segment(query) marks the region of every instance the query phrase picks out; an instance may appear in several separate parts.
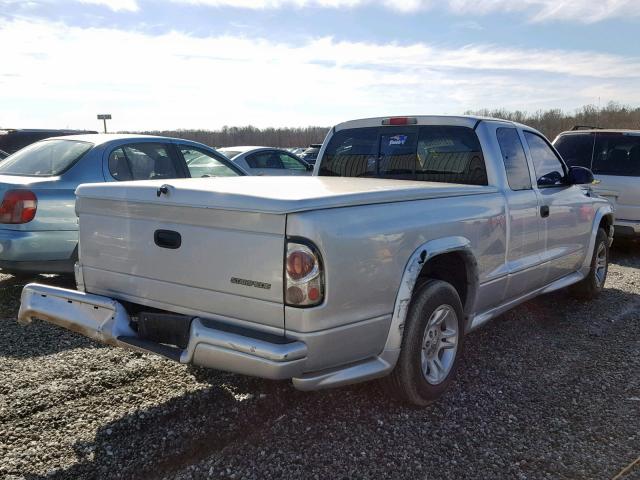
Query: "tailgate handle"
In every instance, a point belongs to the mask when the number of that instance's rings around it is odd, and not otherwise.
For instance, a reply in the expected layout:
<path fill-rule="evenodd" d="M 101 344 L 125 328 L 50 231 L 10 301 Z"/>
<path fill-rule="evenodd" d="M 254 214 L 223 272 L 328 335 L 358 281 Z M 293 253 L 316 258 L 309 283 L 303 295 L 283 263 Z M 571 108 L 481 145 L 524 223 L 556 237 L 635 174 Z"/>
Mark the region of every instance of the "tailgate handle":
<path fill-rule="evenodd" d="M 168 230 L 156 230 L 154 233 L 154 241 L 156 245 L 162 248 L 172 249 L 176 249 L 180 248 L 181 244 L 181 236 L 179 232 Z"/>

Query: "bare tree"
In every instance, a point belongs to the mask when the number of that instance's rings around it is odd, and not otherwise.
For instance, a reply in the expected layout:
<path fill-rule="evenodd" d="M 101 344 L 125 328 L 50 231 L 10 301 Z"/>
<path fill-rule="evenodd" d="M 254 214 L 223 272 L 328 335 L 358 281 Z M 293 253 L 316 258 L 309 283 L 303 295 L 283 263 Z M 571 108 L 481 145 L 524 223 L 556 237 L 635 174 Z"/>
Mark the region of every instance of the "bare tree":
<path fill-rule="evenodd" d="M 586 105 L 571 113 L 559 109 L 539 110 L 535 112 L 511 111 L 504 109 L 483 109 L 465 113 L 505 119 L 529 125 L 539 130 L 552 140 L 560 132 L 571 129 L 574 125 L 585 125 L 606 128 L 640 129 L 640 107 L 633 107 L 611 102 L 602 108 L 592 105 Z M 248 145 L 282 147 L 304 147 L 314 143 L 322 143 L 329 129 L 325 127 L 295 127 L 275 128 L 271 127 L 262 129 L 252 126 L 235 127 L 225 126 L 218 130 L 189 130 L 147 131 L 142 133 L 161 135 L 194 140 L 215 147 L 222 147 Z"/>
<path fill-rule="evenodd" d="M 640 129 L 640 107 L 625 106 L 611 101 L 605 107 L 601 108 L 594 105 L 587 105 L 578 109 L 573 113 L 568 113 L 559 109 L 541 110 L 531 113 L 520 111 L 510 111 L 502 109 L 484 109 L 473 112 L 469 111 L 468 114 L 474 114 L 513 121 L 525 124 L 537 129 L 552 139 L 560 132 L 570 130 L 573 126 L 580 125 L 604 128 L 621 129 Z"/>
<path fill-rule="evenodd" d="M 182 138 L 200 142 L 217 148 L 232 146 L 250 145 L 278 147 L 305 147 L 313 143 L 322 143 L 329 129 L 325 127 L 311 127 L 271 128 L 260 129 L 252 126 L 236 127 L 223 126 L 221 130 L 174 130 L 137 132 L 142 133 Z"/>

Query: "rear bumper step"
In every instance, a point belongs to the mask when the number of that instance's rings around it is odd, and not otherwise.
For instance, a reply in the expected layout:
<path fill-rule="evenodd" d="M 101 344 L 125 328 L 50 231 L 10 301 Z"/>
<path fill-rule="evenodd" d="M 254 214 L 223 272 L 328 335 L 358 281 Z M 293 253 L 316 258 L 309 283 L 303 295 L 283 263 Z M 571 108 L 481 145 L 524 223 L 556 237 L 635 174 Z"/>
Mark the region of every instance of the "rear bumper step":
<path fill-rule="evenodd" d="M 143 339 L 131 328 L 129 314 L 119 302 L 107 297 L 38 284 L 29 284 L 24 287 L 18 319 L 19 323 L 28 324 L 33 319 L 43 320 L 82 334 L 101 343 L 128 348 L 147 353 L 154 353 L 182 363 L 271 379 L 288 379 L 301 374 L 307 357 L 307 345 L 300 341 L 289 341 L 283 337 L 279 337 L 244 328 L 230 327 L 215 321 L 196 317 L 191 322 L 186 348 L 173 347 Z"/>

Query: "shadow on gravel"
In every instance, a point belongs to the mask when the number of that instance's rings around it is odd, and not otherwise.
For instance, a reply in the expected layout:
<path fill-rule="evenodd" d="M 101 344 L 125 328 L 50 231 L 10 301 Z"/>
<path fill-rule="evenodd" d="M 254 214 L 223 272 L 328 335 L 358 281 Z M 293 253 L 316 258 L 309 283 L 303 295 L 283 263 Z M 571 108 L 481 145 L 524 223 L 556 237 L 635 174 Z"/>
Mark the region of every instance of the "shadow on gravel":
<path fill-rule="evenodd" d="M 185 478 L 330 478 L 431 478 L 431 472 L 446 478 L 610 478 L 637 455 L 640 444 L 638 399 L 640 395 L 640 362 L 640 295 L 627 291 L 620 278 L 592 302 L 575 301 L 562 292 L 542 296 L 515 309 L 468 336 L 457 381 L 438 403 L 426 408 L 415 408 L 387 399 L 374 382 L 327 391 L 305 393 L 294 390 L 288 382 L 274 382 L 211 371 L 195 370 L 184 372 L 206 386 L 201 390 L 183 395 L 149 408 L 143 408 L 100 426 L 91 442 L 75 441 L 76 464 L 44 475 L 24 475 L 27 480 Z M 639 267 L 640 257 L 632 250 L 618 248 L 612 251 L 613 262 L 628 267 Z"/>
<path fill-rule="evenodd" d="M 610 252 L 610 262 L 624 266 L 635 267 L 640 267 L 640 242 L 638 241 L 626 239 L 615 239 Z"/>
<path fill-rule="evenodd" d="M 314 478 L 378 478 L 389 474 L 394 478 L 424 478 L 424 472 L 458 472 L 447 478 L 466 478 L 472 464 L 477 478 L 525 478 L 541 478 L 540 471 L 557 478 L 610 478 L 613 467 L 604 460 L 604 447 L 622 458 L 633 453 L 638 415 L 629 399 L 640 392 L 639 379 L 627 376 L 640 365 L 636 346 L 640 328 L 639 296 L 610 288 L 593 303 L 577 302 L 560 293 L 544 296 L 496 319 L 491 325 L 468 336 L 458 380 L 439 402 L 427 408 L 414 408 L 387 398 L 375 382 L 332 390 L 306 393 L 294 390 L 288 382 L 274 382 L 201 369 L 188 371 L 208 387 L 102 425 L 92 442 L 75 442 L 76 465 L 41 476 L 25 476 L 30 480 L 119 478 L 123 479 L 170 478 L 206 461 L 198 475 L 179 478 L 220 478 L 241 471 L 235 478 Z M 445 465 L 438 451 L 451 452 Z M 618 305 L 613 311 L 607 305 Z"/>
<path fill-rule="evenodd" d="M 0 280 L 0 357 L 28 358 L 36 356 L 48 355 L 63 350 L 95 345 L 88 339 L 82 336 L 44 322 L 36 321 L 30 325 L 24 326 L 17 323 L 17 316 L 20 304 L 20 296 L 23 288 L 27 283 L 36 282 L 66 288 L 75 288 L 74 280 L 71 276 L 35 275 L 24 277 L 17 277 L 13 276 Z"/>
<path fill-rule="evenodd" d="M 273 409 L 282 408 L 286 395 L 282 394 L 291 388 L 284 382 L 275 382 L 213 371 L 196 373 L 199 378 L 210 377 L 215 384 L 199 391 L 183 395 L 151 408 L 138 410 L 113 422 L 101 426 L 92 442 L 76 442 L 73 446 L 78 462 L 66 469 L 49 472 L 43 475 L 25 474 L 26 480 L 98 479 L 111 478 L 131 479 L 157 478 L 162 474 L 195 462 L 211 453 L 222 449 L 236 440 L 245 440 L 250 433 L 273 420 Z"/>

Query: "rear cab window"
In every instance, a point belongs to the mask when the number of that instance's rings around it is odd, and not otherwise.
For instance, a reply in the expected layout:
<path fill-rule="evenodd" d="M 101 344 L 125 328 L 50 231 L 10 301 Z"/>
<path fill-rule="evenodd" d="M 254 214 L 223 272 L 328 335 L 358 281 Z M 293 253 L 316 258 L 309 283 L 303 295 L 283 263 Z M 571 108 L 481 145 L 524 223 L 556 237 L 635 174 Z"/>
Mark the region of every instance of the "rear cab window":
<path fill-rule="evenodd" d="M 93 143 L 82 141 L 57 139 L 41 141 L 28 146 L 9 157 L 0 164 L 0 175 L 48 177 L 60 175 L 69 169 L 93 147 Z"/>
<path fill-rule="evenodd" d="M 471 128 L 458 126 L 427 126 L 391 127 L 372 127 L 348 129 L 336 132 L 329 142 L 324 153 L 319 171 L 319 176 L 371 177 L 478 185 L 488 185 L 485 162 L 477 135 Z"/>

